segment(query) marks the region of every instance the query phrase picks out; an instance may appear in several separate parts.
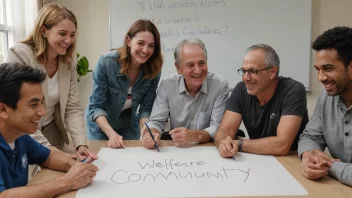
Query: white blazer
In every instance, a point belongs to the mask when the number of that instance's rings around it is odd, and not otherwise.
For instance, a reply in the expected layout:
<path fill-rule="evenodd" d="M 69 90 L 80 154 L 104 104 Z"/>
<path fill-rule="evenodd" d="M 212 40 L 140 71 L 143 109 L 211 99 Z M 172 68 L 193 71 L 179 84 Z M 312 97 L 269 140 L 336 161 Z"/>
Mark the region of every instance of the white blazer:
<path fill-rule="evenodd" d="M 71 64 L 66 64 L 59 59 L 58 74 L 60 102 L 55 107 L 54 118 L 59 131 L 65 143 L 69 144 L 67 132 L 70 132 L 73 142 L 75 148 L 81 145 L 87 145 L 87 136 L 85 131 L 83 111 L 79 103 L 77 84 L 77 80 L 76 61 L 72 61 Z M 12 47 L 10 48 L 5 62 L 17 62 L 34 67 L 39 68 L 45 71 L 45 67 L 37 61 L 33 51 L 28 45 L 21 43 L 17 43 Z M 32 137 L 45 146 L 51 145 L 41 132 L 40 130 L 42 126 L 39 126 L 39 128 L 35 134 L 31 135 Z M 48 94 L 48 76 L 42 84 L 42 90 L 45 98 Z"/>

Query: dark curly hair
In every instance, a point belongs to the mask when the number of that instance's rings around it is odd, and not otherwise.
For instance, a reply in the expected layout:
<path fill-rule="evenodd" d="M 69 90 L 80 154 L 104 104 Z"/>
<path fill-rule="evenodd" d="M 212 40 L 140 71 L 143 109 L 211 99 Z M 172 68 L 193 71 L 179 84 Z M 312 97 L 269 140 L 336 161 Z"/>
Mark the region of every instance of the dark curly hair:
<path fill-rule="evenodd" d="M 23 83 L 35 83 L 39 84 L 43 82 L 46 77 L 46 73 L 39 69 L 34 68 L 30 66 L 24 65 L 20 63 L 10 62 L 12 63 L 6 63 L 0 64 L 0 102 L 5 104 L 9 106 L 16 111 L 17 103 L 21 97 L 20 93 L 21 89 Z"/>
<path fill-rule="evenodd" d="M 324 32 L 316 38 L 312 45 L 312 48 L 317 51 L 319 51 L 325 49 L 336 49 L 339 58 L 344 64 L 346 68 L 349 65 L 352 60 L 352 28 L 343 26 L 341 27 L 335 27 Z"/>

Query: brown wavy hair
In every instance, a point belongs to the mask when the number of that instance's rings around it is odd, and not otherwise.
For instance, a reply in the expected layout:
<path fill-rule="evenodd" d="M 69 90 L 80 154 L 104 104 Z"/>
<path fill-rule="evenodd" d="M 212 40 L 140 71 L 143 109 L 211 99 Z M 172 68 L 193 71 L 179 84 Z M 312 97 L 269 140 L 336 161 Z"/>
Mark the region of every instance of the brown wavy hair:
<path fill-rule="evenodd" d="M 34 28 L 31 33 L 23 40 L 19 42 L 29 45 L 33 50 L 35 55 L 38 62 L 42 64 L 46 64 L 48 60 L 47 49 L 48 45 L 47 41 L 43 37 L 41 33 L 41 29 L 43 26 L 48 29 L 50 29 L 62 21 L 66 19 L 72 21 L 75 25 L 77 30 L 77 22 L 76 18 L 72 12 L 65 7 L 59 4 L 52 3 L 46 5 L 40 10 L 36 19 Z M 75 49 L 76 39 L 70 46 L 67 50 L 65 55 L 59 55 L 63 62 L 68 63 L 72 61 Z"/>
<path fill-rule="evenodd" d="M 154 51 L 151 57 L 142 65 L 144 69 L 144 79 L 152 79 L 156 77 L 160 73 L 162 66 L 163 62 L 163 58 L 161 52 L 161 48 L 160 35 L 155 25 L 151 21 L 147 20 L 138 20 L 134 22 L 126 34 L 125 37 L 123 46 L 117 49 L 119 56 L 117 61 L 121 64 L 121 74 L 127 75 L 128 70 L 131 66 L 131 60 L 132 58 L 129 52 L 130 50 L 127 44 L 127 39 L 128 35 L 131 39 L 136 36 L 137 33 L 147 31 L 153 34 L 154 38 L 155 46 Z"/>

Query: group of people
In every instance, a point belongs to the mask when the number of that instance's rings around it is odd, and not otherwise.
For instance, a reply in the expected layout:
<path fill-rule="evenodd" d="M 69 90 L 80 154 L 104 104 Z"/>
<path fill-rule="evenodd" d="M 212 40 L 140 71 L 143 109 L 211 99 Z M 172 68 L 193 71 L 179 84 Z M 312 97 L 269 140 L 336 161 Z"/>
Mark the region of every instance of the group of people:
<path fill-rule="evenodd" d="M 352 130 L 351 110 L 352 100 L 352 27 L 337 27 L 327 30 L 314 41 L 312 47 L 316 52 L 315 68 L 318 72 L 318 77 L 325 87 L 317 102 L 313 115 L 308 122 L 306 91 L 302 84 L 290 78 L 279 76 L 280 64 L 279 56 L 271 46 L 264 44 L 257 44 L 249 47 L 240 67 L 237 71 L 242 78 L 229 95 L 229 86 L 227 80 L 217 74 L 208 71 L 206 47 L 202 41 L 194 38 L 182 40 L 174 49 L 175 66 L 177 73 L 164 79 L 159 84 L 163 61 L 161 50 L 160 35 L 156 27 L 150 20 L 137 20 L 127 32 L 122 47 L 114 49 L 100 57 L 93 73 L 93 90 L 84 116 L 78 98 L 75 52 L 77 21 L 73 13 L 63 6 L 56 4 L 49 4 L 40 9 L 32 34 L 9 49 L 6 63 L 0 65 L 0 197 L 24 196 L 29 197 L 51 197 L 63 192 L 83 187 L 91 182 L 99 169 L 90 162 L 98 158 L 87 146 L 87 135 L 90 140 L 108 140 L 108 146 L 112 148 L 124 148 L 124 140 L 140 140 L 145 148 L 154 148 L 161 138 L 170 138 L 176 146 L 214 141 L 221 157 L 232 157 L 238 152 L 274 155 L 286 155 L 292 150 L 297 150 L 301 163 L 301 172 L 306 178 L 313 179 L 321 178 L 329 174 L 345 184 L 352 185 Z M 28 164 L 35 164 L 55 170 L 68 171 L 64 176 L 43 184 L 28 186 Z M 64 143 L 69 143 L 68 132 L 72 138 L 77 155 L 70 155 L 62 151 Z M 236 137 L 242 120 L 250 139 L 240 139 Z M 170 132 L 165 131 L 165 122 L 170 123 Z M 155 139 L 148 133 L 145 123 L 149 126 Z M 324 153 L 326 147 L 330 150 L 331 156 Z M 87 134 L 84 125 L 84 117 L 86 121 Z"/>

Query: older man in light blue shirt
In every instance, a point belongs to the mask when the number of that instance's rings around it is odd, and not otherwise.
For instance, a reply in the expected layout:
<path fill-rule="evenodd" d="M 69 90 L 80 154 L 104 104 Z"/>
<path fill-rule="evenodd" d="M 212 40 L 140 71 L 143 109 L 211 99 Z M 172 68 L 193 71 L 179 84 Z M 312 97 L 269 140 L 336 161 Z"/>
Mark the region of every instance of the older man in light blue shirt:
<path fill-rule="evenodd" d="M 178 74 L 173 75 L 161 81 L 148 124 L 154 136 L 156 142 L 158 143 L 160 139 L 160 134 L 164 131 L 166 123 L 170 117 L 170 134 L 175 145 L 180 146 L 195 142 L 209 142 L 214 135 L 221 121 L 225 108 L 225 103 L 228 97 L 229 91 L 228 82 L 222 77 L 214 73 L 208 72 L 207 59 L 207 52 L 203 42 L 198 39 L 189 39 L 181 41 L 176 47 L 174 53 L 176 61 L 175 64 Z M 154 148 L 154 142 L 145 128 L 142 135 L 142 143 L 145 148 Z"/>

